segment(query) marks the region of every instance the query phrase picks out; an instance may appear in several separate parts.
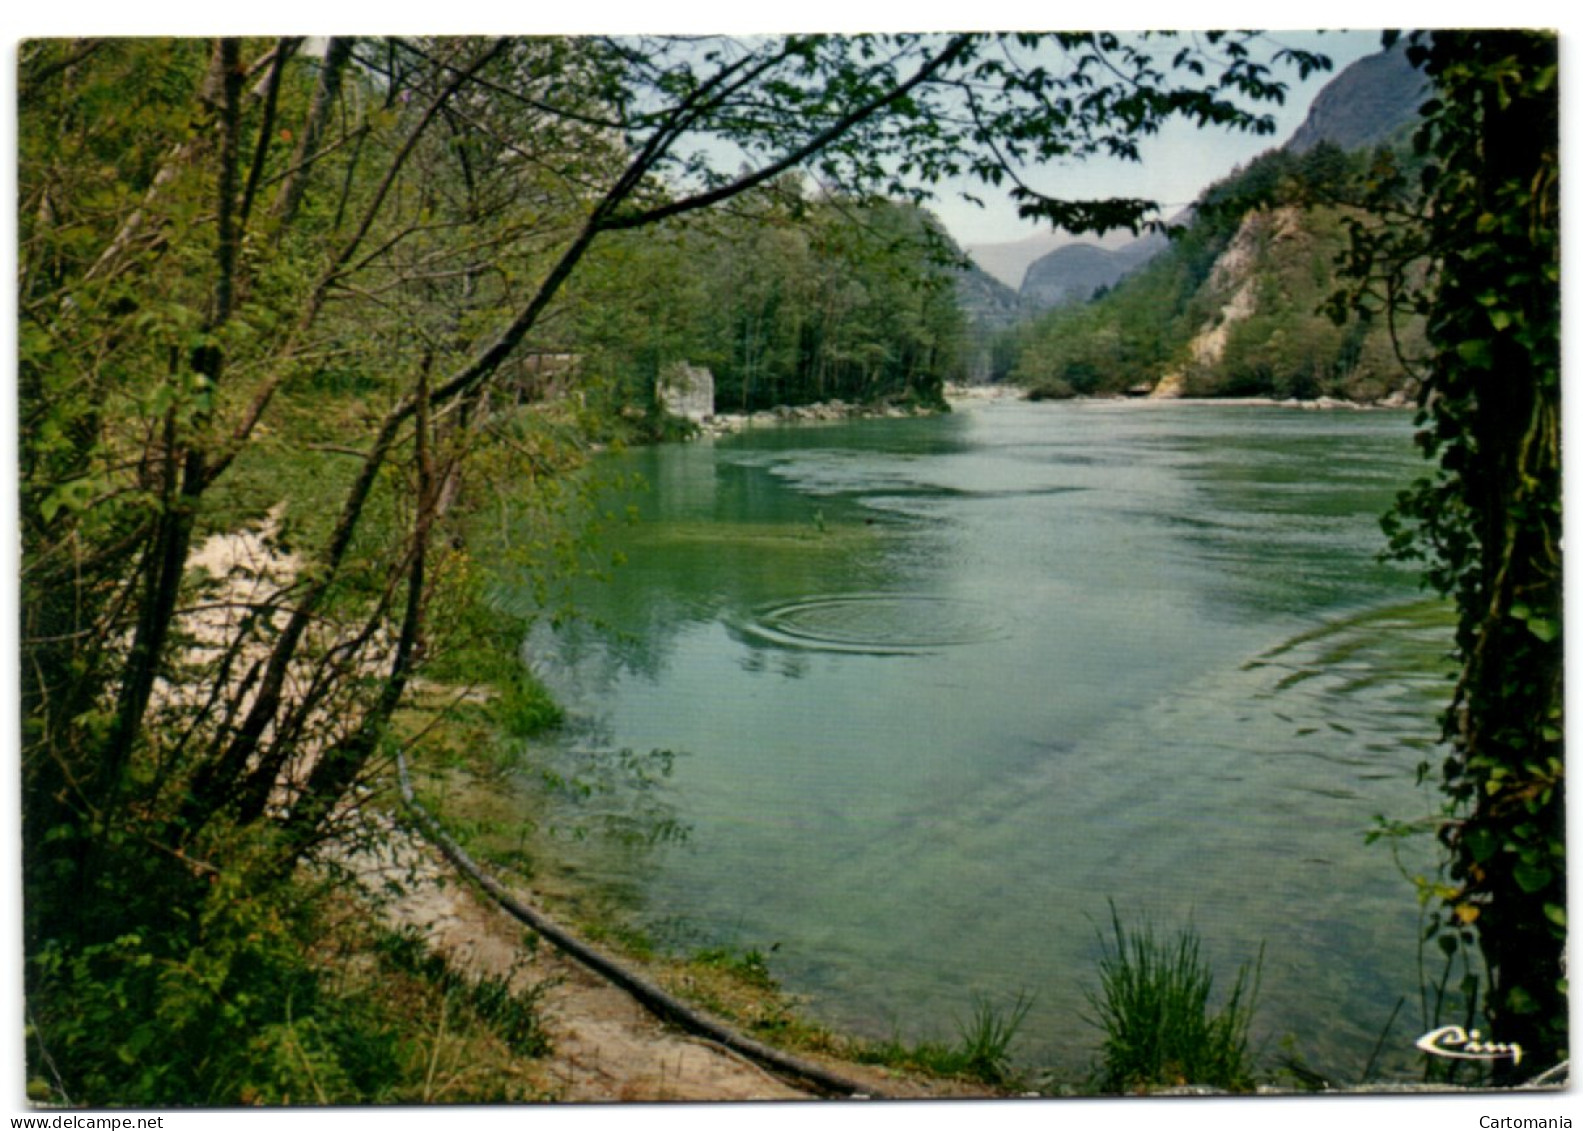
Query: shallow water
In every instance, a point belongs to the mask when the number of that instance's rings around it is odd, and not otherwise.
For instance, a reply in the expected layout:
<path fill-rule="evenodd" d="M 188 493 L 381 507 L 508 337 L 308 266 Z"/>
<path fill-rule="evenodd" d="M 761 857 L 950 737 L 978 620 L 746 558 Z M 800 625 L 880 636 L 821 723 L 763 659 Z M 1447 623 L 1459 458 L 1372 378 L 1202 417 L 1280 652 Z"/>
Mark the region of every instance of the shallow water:
<path fill-rule="evenodd" d="M 582 830 L 607 817 L 629 835 L 564 845 L 584 880 L 617 893 L 632 919 L 666 942 L 770 949 L 771 970 L 823 1020 L 877 1037 L 951 1038 L 977 999 L 1036 995 L 1017 1047 L 1023 1061 L 1080 1076 L 1100 1042 L 1085 1016 L 1109 900 L 1127 921 L 1195 925 L 1223 983 L 1265 948 L 1255 1036 L 1272 1056 L 1287 1036 L 1308 1063 L 1345 1081 L 1360 1072 L 1399 996 L 1410 1001 L 1385 1043 L 1385 1064 L 1405 1067 L 1417 1031 L 1416 902 L 1387 848 L 1363 844 L 1375 814 L 1421 816 L 1433 799 L 1413 782 L 1444 693 L 1450 619 L 1401 568 L 1379 563 L 1378 516 L 1419 468 L 1406 415 L 1190 405 L 995 403 L 939 418 L 772 430 L 619 457 L 651 487 L 634 498 L 644 520 L 617 536 L 628 561 L 611 583 L 580 591 L 583 624 L 534 634 L 527 651 L 574 717 L 558 746 L 524 753 L 569 780 L 619 762 L 616 788 L 565 791 L 556 822 Z"/>

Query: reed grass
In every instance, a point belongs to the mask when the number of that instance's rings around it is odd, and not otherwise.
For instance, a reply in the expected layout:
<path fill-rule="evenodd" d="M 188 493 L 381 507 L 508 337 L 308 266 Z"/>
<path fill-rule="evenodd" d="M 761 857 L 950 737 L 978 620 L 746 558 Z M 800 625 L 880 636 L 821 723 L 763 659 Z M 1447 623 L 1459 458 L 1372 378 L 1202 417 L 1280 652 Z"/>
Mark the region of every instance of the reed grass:
<path fill-rule="evenodd" d="M 1009 1006 L 1001 1006 L 983 996 L 974 996 L 972 1014 L 968 1020 L 957 1019 L 958 1041 L 953 1044 L 935 1041 L 906 1042 L 897 1037 L 884 1041 L 866 1043 L 854 1052 L 853 1058 L 860 1063 L 879 1064 L 907 1070 L 919 1070 L 938 1076 L 966 1079 L 1001 1088 L 1013 1087 L 1019 1081 L 1011 1060 L 1010 1046 L 1033 1004 L 1033 997 L 1020 991 Z"/>
<path fill-rule="evenodd" d="M 1100 989 L 1086 994 L 1096 1017 L 1089 1019 L 1106 1032 L 1096 1087 L 1103 1092 L 1136 1092 L 1165 1087 L 1196 1085 L 1243 1092 L 1253 1088 L 1253 1070 L 1249 1047 L 1249 1028 L 1255 1005 L 1263 957 L 1262 948 L 1257 962 L 1240 967 L 1228 995 L 1216 1010 L 1210 1005 L 1214 976 L 1201 955 L 1200 940 L 1194 930 L 1185 927 L 1168 940 L 1157 938 L 1149 923 L 1129 930 L 1111 905 L 1112 940 L 1101 937 Z"/>

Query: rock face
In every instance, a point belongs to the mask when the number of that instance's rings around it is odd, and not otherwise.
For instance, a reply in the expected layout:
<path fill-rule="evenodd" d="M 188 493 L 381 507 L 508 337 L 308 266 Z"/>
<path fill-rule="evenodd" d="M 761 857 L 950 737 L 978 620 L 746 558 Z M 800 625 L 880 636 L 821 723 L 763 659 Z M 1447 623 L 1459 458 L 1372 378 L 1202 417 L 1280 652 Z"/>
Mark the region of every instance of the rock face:
<path fill-rule="evenodd" d="M 659 380 L 657 392 L 660 403 L 669 414 L 698 423 L 715 416 L 715 383 L 711 370 L 679 361 L 665 370 Z"/>
<path fill-rule="evenodd" d="M 1430 93 L 1426 77 L 1408 62 L 1401 44 L 1359 60 L 1340 72 L 1316 97 L 1306 119 L 1283 148 L 1299 155 L 1326 141 L 1348 151 L 1389 143 L 1417 121 L 1417 108 Z M 1169 246 L 1166 237 L 1154 232 L 1113 250 L 1090 243 L 1070 243 L 1039 258 L 1028 266 L 1019 293 L 1025 309 L 1042 310 L 1068 303 L 1087 301 L 1098 289 L 1112 285 Z"/>
<path fill-rule="evenodd" d="M 1213 372 L 1224 356 L 1231 329 L 1257 311 L 1258 259 L 1263 248 L 1266 254 L 1280 254 L 1279 247 L 1296 239 L 1301 231 L 1301 213 L 1296 207 L 1285 206 L 1271 210 L 1249 212 L 1225 251 L 1216 260 L 1206 284 L 1209 292 L 1221 301 L 1217 314 L 1189 343 L 1189 364 L 1186 371 L 1172 371 L 1162 377 L 1149 395 L 1155 399 L 1172 399 L 1186 394 L 1189 374 Z"/>
<path fill-rule="evenodd" d="M 996 337 L 1003 330 L 1018 323 L 1031 312 L 1022 302 L 1018 292 L 975 264 L 955 273 L 955 287 L 958 306 L 967 317 L 963 358 L 970 381 L 987 382 L 994 379 L 994 345 Z"/>
<path fill-rule="evenodd" d="M 1418 120 L 1417 109 L 1430 94 L 1427 78 L 1409 63 L 1400 42 L 1390 50 L 1362 58 L 1342 71 L 1320 91 L 1311 106 L 1308 116 L 1285 146 L 1292 153 L 1303 153 L 1326 141 L 1348 151 L 1389 143 Z"/>

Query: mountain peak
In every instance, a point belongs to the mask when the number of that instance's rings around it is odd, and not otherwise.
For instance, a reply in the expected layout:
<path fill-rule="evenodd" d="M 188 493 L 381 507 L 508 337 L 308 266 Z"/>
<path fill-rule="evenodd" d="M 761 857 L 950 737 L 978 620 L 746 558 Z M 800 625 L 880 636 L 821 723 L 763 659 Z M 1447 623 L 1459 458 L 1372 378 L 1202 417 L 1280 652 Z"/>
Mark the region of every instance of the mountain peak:
<path fill-rule="evenodd" d="M 1428 94 L 1429 80 L 1409 63 L 1401 44 L 1362 58 L 1343 70 L 1316 95 L 1307 117 L 1285 146 L 1292 153 L 1303 153 L 1326 141 L 1348 151 L 1385 144 L 1418 120 L 1417 109 Z"/>

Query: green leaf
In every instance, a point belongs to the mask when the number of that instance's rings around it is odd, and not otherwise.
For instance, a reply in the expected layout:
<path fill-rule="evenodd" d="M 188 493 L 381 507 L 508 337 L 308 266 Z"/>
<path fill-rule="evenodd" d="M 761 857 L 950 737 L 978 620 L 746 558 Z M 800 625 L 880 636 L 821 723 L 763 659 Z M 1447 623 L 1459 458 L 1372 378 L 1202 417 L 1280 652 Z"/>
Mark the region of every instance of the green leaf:
<path fill-rule="evenodd" d="M 1550 882 L 1553 876 L 1551 869 L 1542 865 L 1519 863 L 1513 868 L 1513 878 L 1524 893 L 1533 894 L 1545 888 Z"/>
<path fill-rule="evenodd" d="M 1507 1006 L 1511 1013 L 1519 1015 L 1531 1014 L 1538 1009 L 1537 1004 L 1529 993 L 1520 986 L 1512 986 L 1505 995 Z"/>
<path fill-rule="evenodd" d="M 1482 826 L 1474 826 L 1463 837 L 1463 844 L 1476 863 L 1482 863 L 1494 856 L 1499 847 L 1499 840 L 1493 830 Z"/>
<path fill-rule="evenodd" d="M 1457 356 L 1464 362 L 1471 366 L 1482 368 L 1489 368 L 1493 362 L 1493 350 L 1489 341 L 1475 338 L 1463 341 L 1455 349 Z"/>
<path fill-rule="evenodd" d="M 1552 643 L 1560 633 L 1559 625 L 1553 620 L 1535 616 L 1527 621 L 1527 627 L 1534 636 L 1544 643 Z"/>

